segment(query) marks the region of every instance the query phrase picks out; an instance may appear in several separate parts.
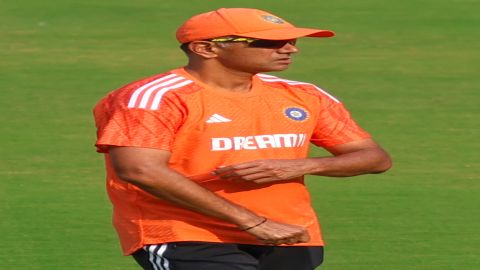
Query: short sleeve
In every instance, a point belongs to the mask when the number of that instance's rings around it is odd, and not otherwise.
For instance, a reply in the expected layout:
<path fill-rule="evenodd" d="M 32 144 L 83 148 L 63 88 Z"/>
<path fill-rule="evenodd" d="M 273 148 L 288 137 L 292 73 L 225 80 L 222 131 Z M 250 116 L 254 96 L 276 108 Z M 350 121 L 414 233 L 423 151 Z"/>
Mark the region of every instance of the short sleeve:
<path fill-rule="evenodd" d="M 152 110 L 136 108 L 118 107 L 113 106 L 105 102 L 97 105 L 94 110 L 94 114 L 97 128 L 97 140 L 95 144 L 97 148 L 97 152 L 108 153 L 108 146 L 126 146 L 152 148 L 166 150 L 170 150 L 176 132 L 179 128 L 183 121 L 182 111 L 167 102 L 162 102 L 162 106 L 157 110 Z M 109 108 L 110 106 L 114 109 Z"/>
<path fill-rule="evenodd" d="M 314 144 L 321 147 L 327 147 L 346 143 L 363 139 L 370 138 L 370 135 L 365 131 L 354 121 L 346 108 L 338 101 L 326 96 L 323 96 L 320 101 L 321 105 L 317 123 L 312 136 L 311 141 Z"/>

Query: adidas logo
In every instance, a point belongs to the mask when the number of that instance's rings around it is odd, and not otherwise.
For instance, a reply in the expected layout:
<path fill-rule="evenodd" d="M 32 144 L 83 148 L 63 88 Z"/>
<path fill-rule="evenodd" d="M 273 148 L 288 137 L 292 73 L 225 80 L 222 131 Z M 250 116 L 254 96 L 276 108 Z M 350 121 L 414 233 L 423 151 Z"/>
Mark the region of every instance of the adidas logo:
<path fill-rule="evenodd" d="M 205 122 L 208 123 L 216 123 L 231 122 L 232 120 L 222 116 L 218 114 L 214 114 Z"/>

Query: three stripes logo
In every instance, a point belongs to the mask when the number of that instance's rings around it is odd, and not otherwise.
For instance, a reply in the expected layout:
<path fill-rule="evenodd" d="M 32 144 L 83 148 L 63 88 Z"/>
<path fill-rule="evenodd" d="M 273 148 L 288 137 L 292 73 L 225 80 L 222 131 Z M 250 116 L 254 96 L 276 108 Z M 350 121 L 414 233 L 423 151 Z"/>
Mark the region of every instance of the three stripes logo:
<path fill-rule="evenodd" d="M 218 114 L 214 114 L 205 122 L 208 123 L 218 123 L 231 122 L 232 120 L 222 116 Z"/>
<path fill-rule="evenodd" d="M 192 83 L 192 81 L 185 78 L 176 74 L 169 74 L 143 85 L 135 90 L 130 98 L 128 105 L 129 108 L 138 108 L 156 110 L 158 109 L 162 98 L 164 94 L 171 90 L 183 87 L 187 85 Z"/>

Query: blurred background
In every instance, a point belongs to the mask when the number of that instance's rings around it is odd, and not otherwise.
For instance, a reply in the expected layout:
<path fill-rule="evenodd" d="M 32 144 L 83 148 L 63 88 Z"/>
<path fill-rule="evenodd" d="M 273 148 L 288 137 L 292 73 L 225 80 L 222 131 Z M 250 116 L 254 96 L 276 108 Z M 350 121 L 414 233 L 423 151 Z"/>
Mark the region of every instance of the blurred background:
<path fill-rule="evenodd" d="M 249 7 L 267 10 L 297 25 L 335 30 L 338 36 L 331 39 L 301 39 L 298 43 L 300 50 L 289 70 L 277 75 L 290 79 L 315 83 L 345 103 L 357 121 L 390 152 L 394 160 L 394 168 L 385 174 L 363 176 L 347 179 L 308 177 L 308 182 L 327 242 L 325 262 L 321 270 L 400 269 L 472 270 L 480 268 L 480 170 L 479 166 L 480 110 L 480 2 L 471 0 L 346 1 L 266 0 L 199 1 L 105 0 L 24 1 L 0 0 L 0 232 L 0 269 L 138 269 L 133 260 L 122 256 L 116 235 L 111 223 L 111 207 L 104 188 L 103 157 L 94 151 L 95 130 L 91 111 L 96 102 L 107 93 L 132 81 L 184 65 L 186 60 L 175 39 L 175 29 L 190 16 L 222 7 Z M 323 151 L 313 150 L 311 155 L 325 155 Z"/>

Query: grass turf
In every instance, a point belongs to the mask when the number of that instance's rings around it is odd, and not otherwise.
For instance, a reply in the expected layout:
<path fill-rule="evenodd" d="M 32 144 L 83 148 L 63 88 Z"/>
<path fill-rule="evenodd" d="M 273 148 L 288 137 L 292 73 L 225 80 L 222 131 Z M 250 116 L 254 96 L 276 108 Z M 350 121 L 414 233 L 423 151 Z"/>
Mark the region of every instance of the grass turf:
<path fill-rule="evenodd" d="M 325 27 L 337 31 L 337 38 L 325 40 L 302 39 L 299 43 L 301 50 L 293 66 L 281 75 L 291 79 L 314 82 L 326 89 L 343 101 L 362 125 L 391 152 L 396 165 L 388 174 L 363 176 L 352 179 L 329 179 L 311 176 L 308 180 L 315 206 L 318 211 L 328 245 L 324 270 L 345 269 L 477 269 L 479 264 L 480 187 L 478 114 L 480 97 L 478 93 L 480 62 L 478 30 L 480 8 L 478 3 L 468 0 L 428 0 L 393 2 L 373 0 L 355 2 L 343 0 L 327 2 L 303 1 L 146 1 L 21 1 L 5 0 L 0 2 L 0 137 L 2 141 L 0 161 L 0 269 L 137 269 L 132 259 L 121 257 L 116 237 L 110 223 L 110 205 L 104 191 L 102 158 L 94 152 L 93 144 L 95 137 L 91 113 L 92 106 L 105 93 L 133 80 L 182 65 L 185 60 L 174 39 L 174 29 L 190 15 L 220 7 L 254 7 L 269 10 L 300 25 Z"/>

